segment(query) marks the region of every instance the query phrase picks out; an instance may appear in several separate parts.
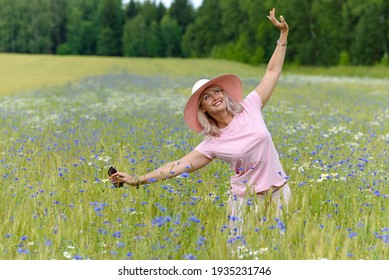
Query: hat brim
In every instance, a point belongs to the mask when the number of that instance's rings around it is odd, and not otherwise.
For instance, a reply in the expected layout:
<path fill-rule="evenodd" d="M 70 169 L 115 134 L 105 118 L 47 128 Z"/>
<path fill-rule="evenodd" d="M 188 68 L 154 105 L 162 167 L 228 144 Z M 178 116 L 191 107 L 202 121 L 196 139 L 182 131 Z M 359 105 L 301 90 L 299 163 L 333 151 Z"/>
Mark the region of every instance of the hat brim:
<path fill-rule="evenodd" d="M 204 128 L 201 124 L 198 119 L 198 101 L 200 96 L 207 87 L 214 86 L 219 86 L 231 97 L 239 103 L 242 99 L 242 85 L 241 81 L 237 76 L 230 74 L 226 74 L 214 78 L 210 80 L 203 85 L 194 92 L 192 94 L 186 104 L 184 111 L 184 117 L 185 121 L 190 128 L 196 132 L 201 133 Z"/>

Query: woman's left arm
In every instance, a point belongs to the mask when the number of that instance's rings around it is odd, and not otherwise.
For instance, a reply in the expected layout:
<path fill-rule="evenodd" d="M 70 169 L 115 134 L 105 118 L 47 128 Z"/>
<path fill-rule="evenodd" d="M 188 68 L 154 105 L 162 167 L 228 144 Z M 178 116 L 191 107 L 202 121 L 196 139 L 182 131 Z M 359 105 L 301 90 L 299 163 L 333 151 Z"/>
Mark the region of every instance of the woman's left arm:
<path fill-rule="evenodd" d="M 262 102 L 262 107 L 264 107 L 270 98 L 276 84 L 281 73 L 284 62 L 286 52 L 286 48 L 288 33 L 289 30 L 288 25 L 282 16 L 280 16 L 280 21 L 277 20 L 275 16 L 275 9 L 273 8 L 270 12 L 268 19 L 281 31 L 280 36 L 277 42 L 276 47 L 269 62 L 265 73 L 262 80 L 256 88 L 256 90 L 260 97 Z"/>

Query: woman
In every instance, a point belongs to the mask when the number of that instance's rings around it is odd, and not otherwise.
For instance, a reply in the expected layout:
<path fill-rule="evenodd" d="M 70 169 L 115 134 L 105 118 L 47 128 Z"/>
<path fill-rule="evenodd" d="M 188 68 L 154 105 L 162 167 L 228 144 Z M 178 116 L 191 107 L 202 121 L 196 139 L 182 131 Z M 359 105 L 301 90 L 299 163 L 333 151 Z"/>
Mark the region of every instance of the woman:
<path fill-rule="evenodd" d="M 270 196 L 273 201 L 280 203 L 282 193 L 284 202 L 287 203 L 290 197 L 290 191 L 285 173 L 282 167 L 271 137 L 262 118 L 261 110 L 267 103 L 280 76 L 285 57 L 288 32 L 288 26 L 283 17 L 278 21 L 275 16 L 274 8 L 267 17 L 281 31 L 275 50 L 269 62 L 263 78 L 259 85 L 242 101 L 242 87 L 240 79 L 233 75 L 224 75 L 208 80 L 200 80 L 192 87 L 192 94 L 187 103 L 184 112 L 185 121 L 191 129 L 204 135 L 205 139 L 192 151 L 180 159 L 166 164 L 155 170 L 139 177 L 120 172 L 113 174 L 110 178 L 113 183 L 124 183 L 134 186 L 171 178 L 186 172 L 193 172 L 205 166 L 215 158 L 221 159 L 229 163 L 235 174 L 231 178 L 230 200 L 231 212 L 231 217 L 242 218 L 241 209 L 245 203 L 245 198 L 251 195 L 255 196 L 261 201 Z"/>

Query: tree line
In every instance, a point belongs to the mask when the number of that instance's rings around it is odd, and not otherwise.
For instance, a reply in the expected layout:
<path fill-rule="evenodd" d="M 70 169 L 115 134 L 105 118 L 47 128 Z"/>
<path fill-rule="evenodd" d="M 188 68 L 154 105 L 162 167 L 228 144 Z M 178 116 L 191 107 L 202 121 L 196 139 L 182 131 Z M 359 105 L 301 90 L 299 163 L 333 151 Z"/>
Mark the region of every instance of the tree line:
<path fill-rule="evenodd" d="M 207 57 L 227 59 L 252 64 L 266 63 L 273 52 L 279 32 L 265 17 L 271 8 L 275 6 L 278 17 L 281 13 L 288 22 L 290 29 L 287 57 L 287 62 L 299 65 L 321 65 L 319 66 L 389 64 L 389 0 L 203 0 L 202 5 L 195 9 L 190 0 L 174 0 L 170 7 L 148 0 L 141 2 L 132 0 L 124 3 L 120 0 L 0 0 L 0 52 L 42 54 L 119 56 L 136 57 L 185 57 L 198 58 Z"/>

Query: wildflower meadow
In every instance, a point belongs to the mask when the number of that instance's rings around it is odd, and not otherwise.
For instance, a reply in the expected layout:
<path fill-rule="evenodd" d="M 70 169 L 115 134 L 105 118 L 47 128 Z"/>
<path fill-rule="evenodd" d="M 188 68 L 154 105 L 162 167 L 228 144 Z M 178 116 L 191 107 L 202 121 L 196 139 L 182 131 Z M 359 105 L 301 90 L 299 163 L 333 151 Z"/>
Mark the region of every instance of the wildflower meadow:
<path fill-rule="evenodd" d="M 187 260 L 315 260 L 319 259 L 340 260 L 389 260 L 389 79 L 283 74 L 270 101 L 262 111 L 278 151 L 292 191 L 292 202 L 281 209 L 254 207 L 256 202 L 248 201 L 244 228 L 240 235 L 231 236 L 227 205 L 230 171 L 226 164 L 217 160 L 197 172 L 139 187 L 114 188 L 108 179 L 107 170 L 111 164 L 130 174 L 143 174 L 165 163 L 182 157 L 201 141 L 201 137 L 190 130 L 183 121 L 183 108 L 195 81 L 201 78 L 198 74 L 170 75 L 161 69 L 160 73 L 151 75 L 124 72 L 88 77 L 76 82 L 16 93 L 0 97 L 0 153 L 1 196 L 0 259 L 7 260 L 87 260 Z M 256 86 L 261 77 L 247 74 L 241 76 L 246 95 Z M 221 68 L 219 74 L 234 73 L 234 69 Z"/>

